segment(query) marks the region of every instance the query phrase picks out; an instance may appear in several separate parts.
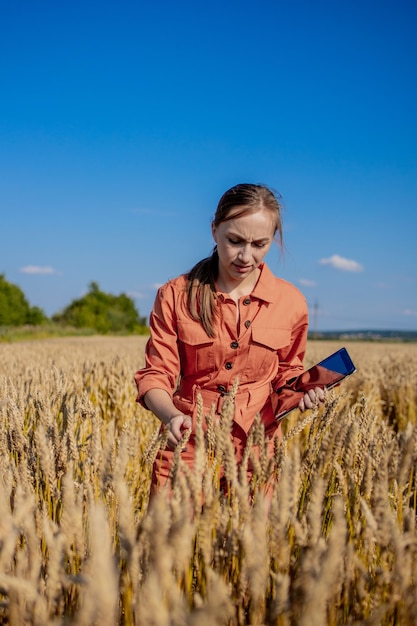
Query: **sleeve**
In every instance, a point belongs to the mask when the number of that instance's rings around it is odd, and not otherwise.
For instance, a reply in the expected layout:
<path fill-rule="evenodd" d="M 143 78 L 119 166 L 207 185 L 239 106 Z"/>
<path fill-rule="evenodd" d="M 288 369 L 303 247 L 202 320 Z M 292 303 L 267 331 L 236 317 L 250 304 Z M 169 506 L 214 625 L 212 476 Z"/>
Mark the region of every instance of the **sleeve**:
<path fill-rule="evenodd" d="M 178 340 L 175 307 L 175 287 L 168 283 L 158 290 L 150 318 L 150 337 L 145 348 L 145 367 L 137 371 L 134 376 L 138 392 L 136 401 L 146 408 L 144 397 L 149 390 L 156 388 L 166 390 L 171 397 L 176 387 L 180 371 L 180 361 L 178 349 Z"/>
<path fill-rule="evenodd" d="M 283 348 L 278 350 L 279 368 L 277 376 L 272 383 L 274 391 L 288 380 L 304 371 L 303 361 L 306 349 L 308 330 L 308 310 L 306 302 L 303 297 L 293 314 L 293 319 L 291 327 L 291 339 L 289 345 Z"/>

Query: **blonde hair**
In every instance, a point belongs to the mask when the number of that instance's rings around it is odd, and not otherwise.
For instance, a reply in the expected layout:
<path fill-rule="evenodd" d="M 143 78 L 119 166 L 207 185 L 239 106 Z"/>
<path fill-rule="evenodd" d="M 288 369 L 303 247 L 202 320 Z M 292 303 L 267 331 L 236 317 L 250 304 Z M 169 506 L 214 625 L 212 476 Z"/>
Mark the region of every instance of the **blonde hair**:
<path fill-rule="evenodd" d="M 275 220 L 274 235 L 278 237 L 278 242 L 282 249 L 283 240 L 281 215 L 282 207 L 279 196 L 264 185 L 254 184 L 238 184 L 225 192 L 219 201 L 213 221 L 213 225 L 217 227 L 220 223 L 259 211 L 261 209 L 267 210 L 273 213 Z M 214 326 L 215 317 L 217 312 L 215 283 L 218 275 L 218 255 L 216 246 L 211 255 L 197 263 L 190 271 L 187 277 L 188 281 L 187 292 L 190 315 L 195 320 L 201 322 L 208 336 L 215 337 Z"/>

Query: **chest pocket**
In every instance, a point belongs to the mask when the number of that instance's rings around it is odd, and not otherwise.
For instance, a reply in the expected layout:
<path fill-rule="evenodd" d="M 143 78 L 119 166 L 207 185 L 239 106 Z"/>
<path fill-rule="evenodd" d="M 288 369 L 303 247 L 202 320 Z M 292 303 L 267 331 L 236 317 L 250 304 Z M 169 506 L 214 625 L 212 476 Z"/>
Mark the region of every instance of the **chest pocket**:
<path fill-rule="evenodd" d="M 259 381 L 263 377 L 267 378 L 274 377 L 277 373 L 279 364 L 277 351 L 289 345 L 291 340 L 291 328 L 282 328 L 260 327 L 252 326 L 251 339 L 249 347 L 248 364 L 249 373 L 255 374 L 255 378 Z"/>
<path fill-rule="evenodd" d="M 215 361 L 214 338 L 209 337 L 201 326 L 197 322 L 189 321 L 182 321 L 178 320 L 177 326 L 178 330 L 178 346 L 180 358 L 182 375 L 205 375 L 215 370 Z"/>

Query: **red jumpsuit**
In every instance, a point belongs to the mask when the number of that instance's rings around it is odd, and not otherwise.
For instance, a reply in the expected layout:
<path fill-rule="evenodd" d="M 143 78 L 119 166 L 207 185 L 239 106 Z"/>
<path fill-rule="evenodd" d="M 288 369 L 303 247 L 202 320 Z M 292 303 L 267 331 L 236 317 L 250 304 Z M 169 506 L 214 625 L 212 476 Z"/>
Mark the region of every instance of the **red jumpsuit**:
<path fill-rule="evenodd" d="M 195 424 L 197 391 L 202 396 L 204 415 L 209 414 L 212 404 L 216 405 L 216 411 L 220 413 L 222 403 L 237 377 L 239 381 L 232 432 L 237 461 L 241 460 L 248 433 L 257 413 L 261 413 L 261 418 L 270 437 L 280 436 L 280 428 L 274 420 L 272 391 L 303 371 L 302 361 L 305 353 L 308 327 L 308 312 L 305 298 L 296 287 L 272 274 L 267 265 L 263 263 L 258 281 L 251 294 L 235 302 L 225 294 L 218 292 L 219 315 L 216 319 L 216 335 L 213 339 L 207 335 L 202 325 L 191 318 L 187 308 L 186 277 L 183 275 L 168 282 L 158 290 L 150 320 L 151 335 L 146 347 L 146 366 L 134 374 L 138 390 L 137 401 L 146 408 L 143 398 L 148 391 L 155 388 L 167 390 L 179 412 L 192 416 Z M 153 474 L 153 489 L 167 481 L 174 452 L 166 448 L 155 462 Z M 181 457 L 188 463 L 193 463 L 192 437 Z"/>

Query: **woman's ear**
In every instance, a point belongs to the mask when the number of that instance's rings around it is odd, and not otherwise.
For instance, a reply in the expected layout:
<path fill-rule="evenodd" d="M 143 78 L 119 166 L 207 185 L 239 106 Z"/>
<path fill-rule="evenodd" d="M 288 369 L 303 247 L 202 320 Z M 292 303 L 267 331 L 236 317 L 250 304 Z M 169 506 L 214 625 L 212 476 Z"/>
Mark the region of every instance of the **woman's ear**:
<path fill-rule="evenodd" d="M 217 243 L 216 232 L 216 227 L 213 221 L 211 225 L 212 229 L 212 235 L 215 242 Z"/>

